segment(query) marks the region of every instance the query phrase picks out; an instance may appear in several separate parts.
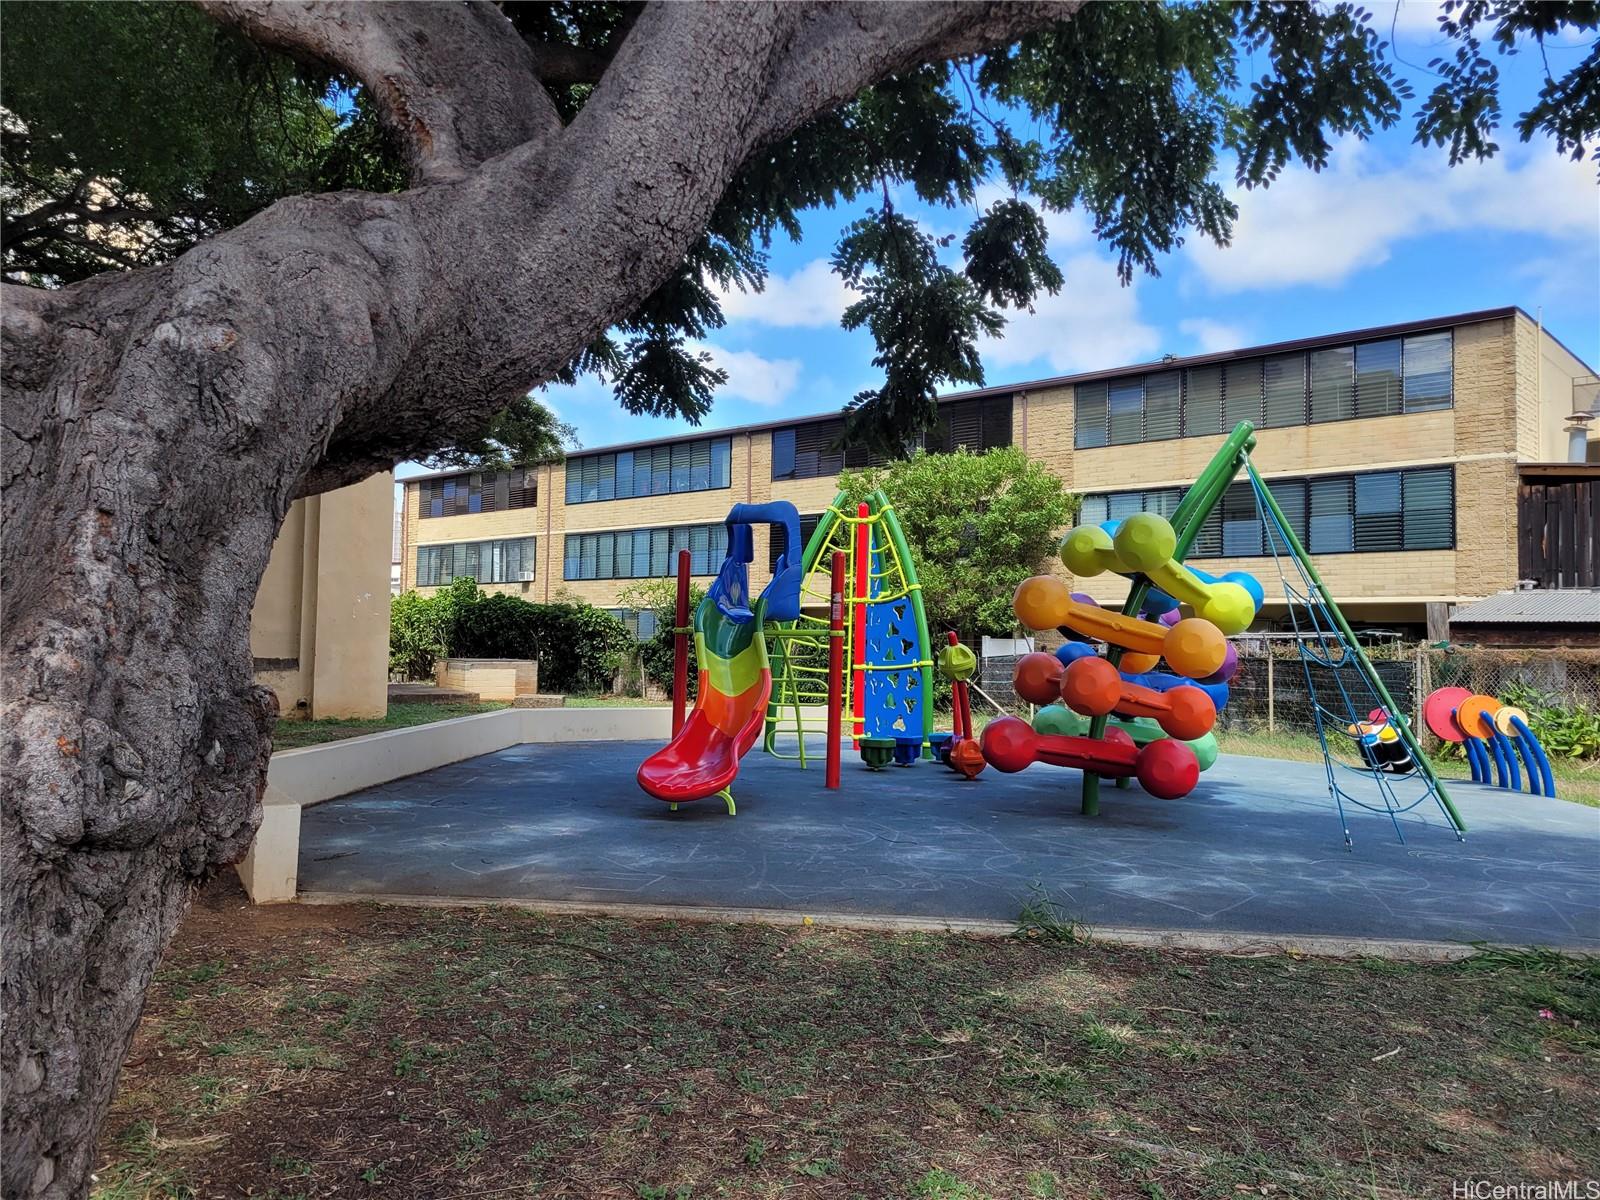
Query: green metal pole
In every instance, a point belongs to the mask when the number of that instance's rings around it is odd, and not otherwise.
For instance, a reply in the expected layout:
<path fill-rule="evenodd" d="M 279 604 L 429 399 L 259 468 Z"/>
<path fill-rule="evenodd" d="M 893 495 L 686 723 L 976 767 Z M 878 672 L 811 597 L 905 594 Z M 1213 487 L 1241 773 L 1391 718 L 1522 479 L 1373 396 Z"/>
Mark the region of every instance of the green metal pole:
<path fill-rule="evenodd" d="M 1466 827 L 1442 782 L 1434 772 L 1403 713 L 1398 709 L 1374 666 L 1359 645 L 1351 628 L 1323 582 L 1314 564 L 1282 512 L 1277 502 L 1247 456 L 1244 465 L 1249 477 L 1257 485 L 1290 549 L 1306 573 L 1355 656 L 1362 671 L 1394 719 L 1393 723 L 1421 773 L 1430 781 L 1458 833 L 1466 833 Z"/>
<path fill-rule="evenodd" d="M 1178 538 L 1173 558 L 1181 562 L 1191 548 L 1206 519 L 1220 500 L 1249 450 L 1254 448 L 1253 424 L 1241 421 L 1229 435 L 1180 502 L 1171 522 Z M 1100 775 L 1084 772 L 1081 813 L 1086 816 L 1098 816 Z M 1123 610 L 1123 615 L 1136 616 L 1150 588 L 1149 581 L 1141 576 L 1135 580 Z M 1097 740 L 1103 738 L 1109 717 L 1102 715 L 1091 718 L 1088 736 Z M 1124 653 L 1122 647 L 1110 646 L 1107 657 L 1113 665 L 1119 666 Z"/>

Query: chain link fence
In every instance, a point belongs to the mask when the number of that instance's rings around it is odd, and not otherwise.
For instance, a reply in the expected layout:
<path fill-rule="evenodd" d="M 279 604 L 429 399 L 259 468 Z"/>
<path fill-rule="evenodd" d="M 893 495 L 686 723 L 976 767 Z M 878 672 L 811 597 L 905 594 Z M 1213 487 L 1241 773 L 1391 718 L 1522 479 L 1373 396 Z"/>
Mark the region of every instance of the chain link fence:
<path fill-rule="evenodd" d="M 1422 701 L 1438 687 L 1459 686 L 1526 707 L 1547 707 L 1600 716 L 1600 650 L 1565 649 L 1528 651 L 1442 650 L 1427 645 L 1386 642 L 1363 647 L 1397 707 L 1409 717 L 1425 748 L 1431 751 L 1438 745 L 1421 720 Z M 1304 661 L 1293 637 L 1246 637 L 1234 641 L 1240 657 L 1239 670 L 1231 682 L 1228 703 L 1219 714 L 1217 729 L 1228 733 L 1315 734 L 1312 691 L 1324 707 L 1342 716 L 1347 707 L 1341 683 L 1361 720 L 1379 703 L 1369 687 L 1351 672 Z M 1025 717 L 1030 710 L 1011 685 L 1017 656 L 993 656 L 982 659 L 978 680 L 983 691 L 1008 711 Z"/>

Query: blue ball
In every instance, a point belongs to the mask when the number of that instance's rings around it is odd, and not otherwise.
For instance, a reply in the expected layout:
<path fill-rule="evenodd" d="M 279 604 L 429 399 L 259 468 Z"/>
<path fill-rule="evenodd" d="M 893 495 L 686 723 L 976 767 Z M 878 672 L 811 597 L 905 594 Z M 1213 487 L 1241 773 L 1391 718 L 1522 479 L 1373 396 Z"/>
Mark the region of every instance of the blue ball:
<path fill-rule="evenodd" d="M 1095 646 L 1085 642 L 1069 641 L 1062 644 L 1054 654 L 1065 667 L 1080 658 L 1097 656 Z"/>

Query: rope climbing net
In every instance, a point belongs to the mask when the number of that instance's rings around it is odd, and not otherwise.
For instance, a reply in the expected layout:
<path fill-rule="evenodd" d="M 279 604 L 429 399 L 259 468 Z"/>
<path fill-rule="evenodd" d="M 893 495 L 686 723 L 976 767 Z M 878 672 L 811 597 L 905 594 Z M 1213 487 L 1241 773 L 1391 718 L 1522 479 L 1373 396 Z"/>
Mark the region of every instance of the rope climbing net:
<path fill-rule="evenodd" d="M 1465 827 L 1417 742 L 1406 714 L 1400 712 L 1312 565 L 1297 534 L 1246 453 L 1242 457 L 1266 545 L 1279 575 L 1306 682 L 1315 732 L 1322 751 L 1330 794 L 1336 806 L 1347 847 L 1352 845 L 1347 806 L 1388 815 L 1400 841 L 1406 841 L 1398 817 L 1432 801 L 1460 839 Z"/>

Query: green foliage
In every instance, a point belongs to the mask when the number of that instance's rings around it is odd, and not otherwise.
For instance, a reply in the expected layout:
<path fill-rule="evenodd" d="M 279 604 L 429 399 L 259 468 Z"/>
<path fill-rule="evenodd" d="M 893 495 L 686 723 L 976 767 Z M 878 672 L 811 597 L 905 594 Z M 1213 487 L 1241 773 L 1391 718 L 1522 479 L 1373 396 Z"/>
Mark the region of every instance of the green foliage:
<path fill-rule="evenodd" d="M 804 212 L 881 194 L 882 204 L 843 233 L 834 268 L 862 292 L 844 322 L 873 336 L 882 383 L 851 398 L 847 440 L 892 449 L 934 419 L 933 395 L 952 384 L 983 382 L 977 344 L 1063 280 L 1046 247 L 1043 213 L 1081 208 L 1116 255 L 1125 281 L 1196 234 L 1225 245 L 1237 214 L 1224 189 L 1226 155 L 1239 185 L 1267 187 L 1292 163 L 1322 168 L 1338 138 L 1397 125 L 1416 97 L 1385 37 L 1387 18 L 1352 4 L 1136 2 L 1105 0 L 1016 42 L 955 63 L 927 63 L 878 81 L 743 165 L 676 269 L 634 310 L 571 357 L 554 378 L 602 377 L 628 411 L 702 420 L 726 377 L 695 344 L 724 323 L 720 293 L 762 288 L 773 234 L 801 237 Z M 4 150 L 6 273 L 49 284 L 168 258 L 286 194 L 346 187 L 386 190 L 404 186 L 397 155 L 386 144 L 367 97 L 346 82 L 262 51 L 186 6 L 147 3 L 8 5 L 0 87 L 8 127 Z M 1600 29 L 1600 6 L 1591 1 L 1446 0 L 1429 93 L 1414 110 L 1416 140 L 1447 147 L 1451 162 L 1493 155 L 1502 118 L 1497 57 Z M 530 43 L 591 64 L 545 80 L 562 118 L 575 119 L 639 11 L 635 4 L 507 0 L 500 11 Z M 1522 140 L 1548 135 L 1564 155 L 1600 154 L 1600 42 L 1574 64 L 1550 73 L 1535 103 L 1513 121 Z M 522 405 L 458 450 L 470 459 L 539 461 L 543 420 Z M 1013 194 L 970 216 L 966 234 L 933 238 L 893 208 L 896 187 L 956 211 L 973 211 L 982 184 L 1001 180 Z"/>
<path fill-rule="evenodd" d="M 510 595 L 483 593 L 472 578 L 459 578 L 430 598 L 411 591 L 393 599 L 391 614 L 391 668 L 411 678 L 428 678 L 438 656 L 538 659 L 542 692 L 583 694 L 608 690 L 616 673 L 634 647 L 626 627 L 612 615 L 585 603 L 533 604 Z"/>
<path fill-rule="evenodd" d="M 1064 491 L 1060 478 L 1013 446 L 981 453 L 919 454 L 884 468 L 844 472 L 839 484 L 854 502 L 881 487 L 892 501 L 912 552 L 933 637 L 953 628 L 971 645 L 984 635 L 1006 634 L 1016 626 L 1010 600 L 1019 581 L 1041 570 L 1054 551 L 1059 530 L 1070 524 L 1078 508 L 1077 499 Z"/>
<path fill-rule="evenodd" d="M 4 259 L 6 277 L 36 283 L 68 283 L 108 269 L 136 267 L 174 257 L 202 238 L 238 224 L 285 195 L 353 186 L 390 191 L 403 185 L 397 158 L 385 145 L 374 114 L 363 101 L 342 118 L 327 101 L 332 76 L 266 52 L 187 5 L 136 2 L 8 5 L 0 59 L 0 100 L 7 113 L 6 135 L 0 150 L 0 179 L 7 192 Z"/>
<path fill-rule="evenodd" d="M 445 653 L 445 637 L 440 622 L 442 611 L 436 600 L 408 590 L 391 600 L 390 645 L 389 660 L 391 673 L 412 680 L 424 680 L 432 677 L 436 660 Z"/>
<path fill-rule="evenodd" d="M 1517 682 L 1506 687 L 1503 699 L 1512 706 L 1524 709 L 1528 714 L 1528 724 L 1550 757 L 1582 760 L 1600 758 L 1600 711 L 1582 703 L 1563 704 L 1530 685 Z"/>
<path fill-rule="evenodd" d="M 552 410 L 532 395 L 521 397 L 493 418 L 488 426 L 478 433 L 458 440 L 454 445 L 418 459 L 423 465 L 434 470 L 459 469 L 492 470 L 562 461 L 565 447 L 576 445 L 576 431 L 571 425 L 561 421 Z"/>
<path fill-rule="evenodd" d="M 673 578 L 636 581 L 619 592 L 619 602 L 626 607 L 655 613 L 656 629 L 652 637 L 636 644 L 640 663 L 647 680 L 670 693 L 673 683 L 675 650 L 676 582 Z M 696 697 L 698 680 L 693 660 L 693 648 L 691 640 L 687 691 L 688 699 Z M 692 615 L 705 595 L 705 588 L 691 582 L 688 611 Z"/>

